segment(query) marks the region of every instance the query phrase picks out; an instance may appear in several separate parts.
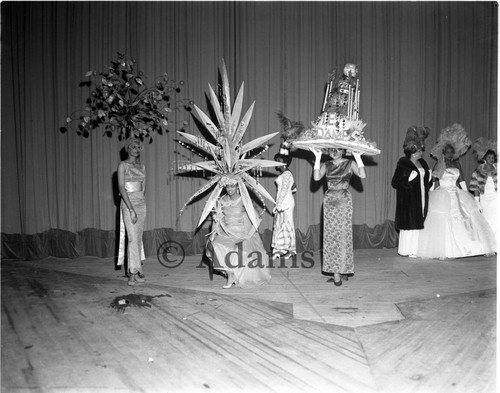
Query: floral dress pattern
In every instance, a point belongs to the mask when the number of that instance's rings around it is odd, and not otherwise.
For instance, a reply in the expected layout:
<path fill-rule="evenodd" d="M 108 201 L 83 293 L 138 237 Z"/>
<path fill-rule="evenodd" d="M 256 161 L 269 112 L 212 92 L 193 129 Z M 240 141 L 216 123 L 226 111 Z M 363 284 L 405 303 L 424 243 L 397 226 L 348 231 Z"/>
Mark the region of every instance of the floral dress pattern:
<path fill-rule="evenodd" d="M 294 180 L 292 174 L 289 170 L 285 170 L 276 180 L 277 190 L 276 203 L 276 207 L 279 211 L 275 213 L 274 220 L 274 227 L 272 241 L 272 245 L 273 253 L 276 254 L 284 255 L 288 253 L 292 254 L 296 254 L 296 244 L 294 220 L 293 216 L 295 203 L 293 195 Z"/>
<path fill-rule="evenodd" d="M 347 274 L 354 273 L 353 258 L 352 213 L 353 215 L 352 197 L 349 190 L 349 183 L 352 175 L 351 160 L 343 159 L 340 164 L 336 165 L 331 161 L 326 162 L 328 189 L 325 194 L 323 209 L 323 255 L 322 272 L 326 275 L 333 275 L 334 273 Z"/>

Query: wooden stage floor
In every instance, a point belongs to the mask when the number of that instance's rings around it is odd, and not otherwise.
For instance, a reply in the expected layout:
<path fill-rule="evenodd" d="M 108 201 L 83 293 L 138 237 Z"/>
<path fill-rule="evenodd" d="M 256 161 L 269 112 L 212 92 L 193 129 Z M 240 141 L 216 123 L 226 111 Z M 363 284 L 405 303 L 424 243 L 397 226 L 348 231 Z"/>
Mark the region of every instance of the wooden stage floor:
<path fill-rule="evenodd" d="M 86 257 L 72 260 L 52 258 L 34 261 L 1 261 L 2 338 L 2 392 L 317 392 L 446 393 L 451 392 L 478 393 L 496 392 L 496 257 L 475 257 L 443 261 L 411 259 L 398 256 L 395 249 L 378 250 L 355 250 L 355 276 L 338 288 L 320 274 L 319 254 L 314 255 L 314 266 L 298 257 L 298 267 L 285 266 L 272 269 L 272 282 L 256 289 L 222 289 L 224 277 L 217 275 L 210 281 L 207 268 L 200 264 L 201 256 L 187 257 L 177 268 L 165 267 L 180 261 L 173 255 L 170 262 L 150 256 L 143 265 L 147 282 L 130 288 L 122 270 L 115 270 L 114 260 Z"/>

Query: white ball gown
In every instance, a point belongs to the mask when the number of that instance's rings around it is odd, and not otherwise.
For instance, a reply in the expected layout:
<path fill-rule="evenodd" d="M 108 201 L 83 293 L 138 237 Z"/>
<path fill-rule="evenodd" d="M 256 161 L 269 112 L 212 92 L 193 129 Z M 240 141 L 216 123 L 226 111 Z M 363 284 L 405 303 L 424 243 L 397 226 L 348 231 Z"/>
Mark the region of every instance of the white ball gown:
<path fill-rule="evenodd" d="M 496 241 L 494 233 L 484 217 L 479 211 L 473 196 L 468 192 L 463 190 L 456 186 L 456 182 L 459 176 L 459 169 L 447 167 L 440 180 L 440 185 L 436 190 L 429 192 L 429 210 L 424 224 L 424 228 L 420 233 L 416 255 L 422 258 L 456 258 L 490 254 L 496 252 Z"/>

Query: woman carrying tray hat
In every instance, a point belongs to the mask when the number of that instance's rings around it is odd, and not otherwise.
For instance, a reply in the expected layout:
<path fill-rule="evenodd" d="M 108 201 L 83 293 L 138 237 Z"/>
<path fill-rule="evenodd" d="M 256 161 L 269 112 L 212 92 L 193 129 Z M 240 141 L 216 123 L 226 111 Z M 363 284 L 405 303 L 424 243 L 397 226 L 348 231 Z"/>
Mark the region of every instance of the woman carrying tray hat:
<path fill-rule="evenodd" d="M 322 274 L 334 277 L 327 280 L 339 287 L 342 283 L 342 278 L 354 273 L 353 254 L 352 216 L 353 212 L 352 197 L 349 189 L 349 185 L 352 173 L 364 179 L 367 175 L 359 153 L 353 153 L 355 160 L 344 157 L 346 151 L 342 149 L 326 149 L 325 151 L 332 159 L 321 164 L 322 153 L 318 149 L 309 148 L 315 154 L 315 162 L 313 172 L 313 178 L 316 182 L 326 176 L 328 187 L 324 197 L 323 214 L 323 253 Z"/>
<path fill-rule="evenodd" d="M 347 63 L 344 68 L 343 73 L 339 75 L 335 70 L 330 74 L 321 115 L 312 123 L 313 127 L 302 132 L 300 136 L 293 141 L 292 147 L 313 151 L 315 158 L 313 176 L 314 180 L 318 181 L 326 176 L 328 187 L 324 197 L 323 214 L 323 255 L 322 274 L 334 276 L 328 280 L 338 286 L 342 285 L 342 279 L 352 275 L 354 271 L 353 261 L 352 206 L 352 199 L 349 189 L 350 180 L 353 174 L 361 178 L 366 178 L 364 165 L 361 159 L 361 154 L 375 155 L 381 153 L 374 142 L 367 141 L 363 134 L 363 130 L 366 125 L 359 117 L 360 87 L 358 76 L 358 67 L 354 64 Z M 322 151 L 330 156 L 331 160 L 321 164 Z M 345 157 L 347 152 L 351 152 L 355 160 Z"/>

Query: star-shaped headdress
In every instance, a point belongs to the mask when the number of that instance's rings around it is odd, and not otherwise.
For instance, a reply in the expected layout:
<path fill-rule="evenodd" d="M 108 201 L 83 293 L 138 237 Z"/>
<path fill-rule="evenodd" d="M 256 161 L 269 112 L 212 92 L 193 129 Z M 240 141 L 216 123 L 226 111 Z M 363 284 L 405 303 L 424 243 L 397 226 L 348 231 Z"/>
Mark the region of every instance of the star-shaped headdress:
<path fill-rule="evenodd" d="M 284 164 L 275 161 L 259 159 L 255 157 L 268 149 L 266 142 L 279 133 L 272 133 L 255 139 L 243 145 L 242 140 L 252 114 L 255 101 L 250 107 L 240 121 L 243 100 L 244 82 L 241 86 L 231 111 L 230 92 L 227 71 L 223 60 L 221 66 L 222 78 L 222 98 L 220 103 L 210 83 L 209 86 L 210 102 L 217 119 L 218 126 L 197 106 L 193 105 L 196 112 L 201 122 L 209 133 L 211 141 L 201 137 L 178 131 L 178 133 L 196 147 L 200 156 L 204 157 L 205 161 L 189 163 L 181 166 L 179 170 L 190 171 L 210 171 L 215 175 L 188 200 L 181 211 L 195 198 L 215 186 L 207 201 L 197 226 L 200 226 L 214 207 L 224 186 L 229 182 L 237 182 L 243 203 L 250 219 L 256 229 L 259 223 L 247 187 L 260 197 L 265 197 L 274 204 L 272 196 L 248 172 L 252 170 L 261 170 L 261 168 L 279 166 Z M 245 158 L 250 153 L 255 151 L 259 150 L 258 154 Z"/>

